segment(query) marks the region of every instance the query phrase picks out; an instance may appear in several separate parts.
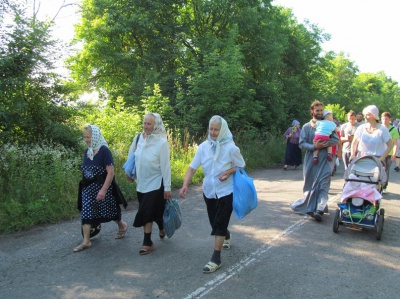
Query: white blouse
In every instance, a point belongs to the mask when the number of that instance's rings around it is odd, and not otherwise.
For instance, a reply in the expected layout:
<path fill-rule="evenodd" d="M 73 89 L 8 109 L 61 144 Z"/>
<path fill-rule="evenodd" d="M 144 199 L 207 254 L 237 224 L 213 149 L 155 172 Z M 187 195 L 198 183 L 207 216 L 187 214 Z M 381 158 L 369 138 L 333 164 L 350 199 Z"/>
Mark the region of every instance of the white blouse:
<path fill-rule="evenodd" d="M 171 191 L 171 179 L 170 156 L 170 151 L 168 142 L 166 139 L 157 137 L 153 135 L 148 135 L 145 140 L 141 133 L 137 147 L 135 152 L 136 180 L 137 185 L 136 188 L 138 192 L 145 193 L 152 191 L 157 190 L 161 187 L 161 183 L 163 180 L 164 191 Z M 133 145 L 136 140 L 134 139 Z M 131 153 L 132 145 L 130 151 Z"/>
<path fill-rule="evenodd" d="M 201 165 L 205 176 L 203 182 L 203 193 L 208 198 L 219 198 L 231 194 L 233 191 L 233 175 L 230 175 L 226 180 L 221 182 L 219 178 L 223 172 L 235 166 L 238 167 L 245 167 L 245 162 L 239 148 L 232 142 L 229 142 L 221 145 L 219 155 L 216 161 L 214 161 L 213 154 L 210 141 L 205 141 L 200 144 L 193 160 L 190 165 L 190 167 L 197 170 Z"/>
<path fill-rule="evenodd" d="M 359 140 L 358 146 L 357 150 L 362 154 L 377 156 L 382 156 L 386 150 L 387 146 L 386 143 L 392 138 L 388 130 L 384 125 L 380 124 L 380 126 L 371 134 L 367 131 L 368 123 L 366 123 L 359 126 L 355 132 L 354 137 L 355 139 Z"/>

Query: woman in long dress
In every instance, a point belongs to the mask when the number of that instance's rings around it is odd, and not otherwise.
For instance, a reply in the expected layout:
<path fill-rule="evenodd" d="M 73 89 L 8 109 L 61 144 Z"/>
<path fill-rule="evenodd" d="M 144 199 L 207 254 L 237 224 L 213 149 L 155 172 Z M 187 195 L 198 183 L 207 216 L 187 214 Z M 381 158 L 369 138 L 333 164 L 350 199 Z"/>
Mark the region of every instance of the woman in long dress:
<path fill-rule="evenodd" d="M 298 168 L 298 166 L 302 164 L 302 153 L 299 144 L 300 135 L 301 133 L 300 122 L 293 119 L 292 126 L 288 128 L 284 134 L 284 137 L 286 142 L 286 146 L 285 161 L 284 170 L 287 170 L 288 166 L 294 166 L 294 170 Z"/>
<path fill-rule="evenodd" d="M 81 201 L 80 205 L 83 237 L 83 242 L 72 250 L 76 253 L 91 247 L 90 236 L 91 227 L 102 223 L 112 221 L 116 222 L 118 226 L 118 231 L 115 238 L 120 239 L 124 238 L 127 230 L 127 224 L 121 220 L 121 209 L 115 198 L 113 193 L 114 165 L 113 158 L 106 141 L 102 135 L 100 129 L 94 125 L 86 125 L 83 131 L 83 138 L 88 147 L 85 151 L 83 159 L 82 170 L 83 178 L 81 182 Z"/>

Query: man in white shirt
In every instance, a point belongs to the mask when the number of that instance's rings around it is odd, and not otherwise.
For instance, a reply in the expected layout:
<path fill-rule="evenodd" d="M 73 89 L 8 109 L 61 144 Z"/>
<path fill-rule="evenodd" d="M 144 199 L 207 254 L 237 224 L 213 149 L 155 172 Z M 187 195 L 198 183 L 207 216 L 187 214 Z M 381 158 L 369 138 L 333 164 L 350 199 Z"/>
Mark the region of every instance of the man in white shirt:
<path fill-rule="evenodd" d="M 347 116 L 348 122 L 342 125 L 340 131 L 340 138 L 342 149 L 342 156 L 345 168 L 346 170 L 349 164 L 351 153 L 351 143 L 354 137 L 354 134 L 359 124 L 357 123 L 356 118 L 356 113 L 352 110 L 350 110 L 347 114 Z"/>

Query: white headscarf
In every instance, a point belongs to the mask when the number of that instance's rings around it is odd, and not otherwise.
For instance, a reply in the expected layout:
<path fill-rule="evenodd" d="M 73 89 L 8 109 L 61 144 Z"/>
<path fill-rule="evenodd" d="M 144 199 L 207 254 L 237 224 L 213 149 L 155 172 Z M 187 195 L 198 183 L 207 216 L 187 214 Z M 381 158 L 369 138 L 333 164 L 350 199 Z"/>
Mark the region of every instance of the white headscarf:
<path fill-rule="evenodd" d="M 365 114 L 370 113 L 374 116 L 375 120 L 379 121 L 380 117 L 379 119 L 379 112 L 378 108 L 374 105 L 370 105 L 366 107 L 363 110 L 363 115 L 367 115 Z"/>
<path fill-rule="evenodd" d="M 221 127 L 220 132 L 217 138 L 217 140 L 212 140 L 210 134 L 208 134 L 208 139 L 211 143 L 212 145 L 211 149 L 213 152 L 214 157 L 214 161 L 217 160 L 220 151 L 220 147 L 221 145 L 229 142 L 233 142 L 233 136 L 230 130 L 229 130 L 227 122 L 221 116 L 215 115 L 210 119 L 209 124 L 209 129 L 211 123 L 216 123 L 221 124 Z"/>
<path fill-rule="evenodd" d="M 158 113 L 149 113 L 146 115 L 153 115 L 155 120 L 154 121 L 154 128 L 152 133 L 150 134 L 156 137 L 167 139 L 167 135 L 166 130 L 161 117 Z"/>
<path fill-rule="evenodd" d="M 94 150 L 98 149 L 102 146 L 107 146 L 108 148 L 108 145 L 106 141 L 102 135 L 100 129 L 95 125 L 90 125 L 92 133 L 91 141 L 91 145 L 88 149 L 87 155 L 90 160 L 93 160 L 94 154 Z"/>

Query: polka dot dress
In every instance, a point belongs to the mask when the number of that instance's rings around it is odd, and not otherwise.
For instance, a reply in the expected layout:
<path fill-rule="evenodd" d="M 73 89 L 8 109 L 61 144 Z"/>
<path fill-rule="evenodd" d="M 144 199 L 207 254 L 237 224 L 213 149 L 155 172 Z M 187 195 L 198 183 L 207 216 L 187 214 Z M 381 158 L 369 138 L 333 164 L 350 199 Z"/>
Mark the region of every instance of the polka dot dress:
<path fill-rule="evenodd" d="M 98 219 L 101 222 L 116 220 L 118 211 L 118 207 L 112 192 L 112 186 L 110 186 L 106 193 L 105 200 L 97 201 L 96 197 L 103 184 L 99 183 L 93 183 L 83 188 L 82 193 L 82 202 L 81 219 L 86 222 L 90 220 Z M 82 166 L 83 178 L 87 179 L 91 179 L 98 175 L 105 175 L 106 171 L 105 167 L 108 165 L 113 165 L 113 161 L 111 153 L 107 147 L 102 146 L 91 161 L 87 156 L 87 152 L 86 150 Z"/>

